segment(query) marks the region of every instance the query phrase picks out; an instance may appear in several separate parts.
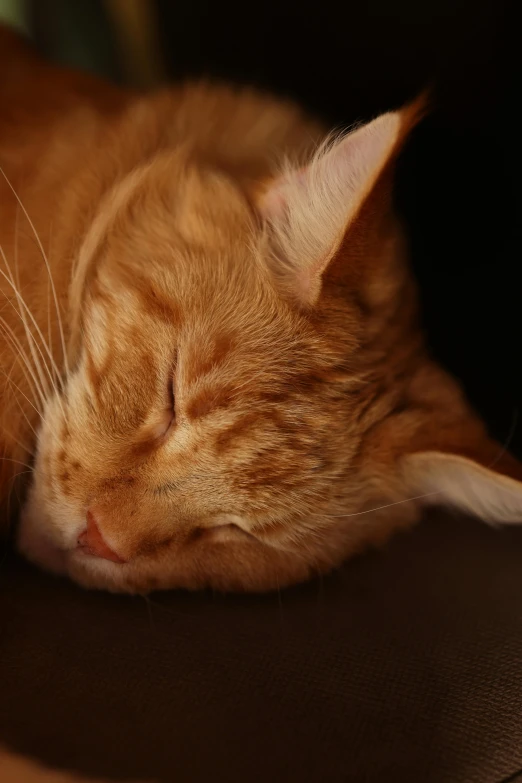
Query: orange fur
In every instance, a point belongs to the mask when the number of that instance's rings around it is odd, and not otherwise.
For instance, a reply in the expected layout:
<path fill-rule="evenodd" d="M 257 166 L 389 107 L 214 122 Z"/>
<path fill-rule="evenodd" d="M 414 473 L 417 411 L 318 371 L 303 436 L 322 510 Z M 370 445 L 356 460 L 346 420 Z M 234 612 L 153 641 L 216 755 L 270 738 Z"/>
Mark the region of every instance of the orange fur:
<path fill-rule="evenodd" d="M 46 65 L 8 33 L 0 32 L 0 66 L 14 76 L 0 90 L 3 109 L 0 119 L 0 185 L 1 295 L 2 441 L 1 486 L 4 502 L 12 495 L 13 479 L 37 452 L 19 534 L 20 547 L 30 558 L 85 585 L 132 593 L 171 587 L 266 590 L 301 580 L 332 568 L 363 547 L 383 540 L 421 515 L 423 494 L 502 521 L 522 519 L 521 467 L 486 435 L 457 384 L 428 357 L 418 325 L 415 288 L 405 260 L 405 245 L 391 199 L 394 162 L 422 110 L 422 103 L 388 114 L 312 157 L 325 132 L 295 107 L 249 91 L 202 84 L 184 86 L 143 97 Z M 95 557 L 76 546 L 90 513 L 117 562 Z M 466 493 L 455 486 L 454 473 L 465 474 Z M 278 179 L 282 159 L 294 162 Z"/>
<path fill-rule="evenodd" d="M 522 467 L 489 437 L 453 380 L 428 356 L 418 325 L 415 287 L 406 264 L 405 244 L 391 201 L 394 161 L 423 110 L 423 101 L 376 121 L 310 159 L 325 131 L 294 107 L 254 93 L 199 83 L 143 97 L 43 63 L 17 36 L 0 28 L 0 69 L 10 77 L 0 85 L 0 445 L 0 504 L 3 516 L 14 508 L 19 488 L 30 483 L 19 532 L 19 547 L 32 559 L 87 586 L 133 592 L 172 587 L 261 590 L 279 587 L 331 569 L 351 554 L 418 520 L 424 503 L 447 502 L 488 519 L 522 521 Z M 6 783 L 73 780 L 0 751 L 0 776 Z M 76 544 L 94 518 L 105 551 L 118 553 L 112 560 L 98 558 Z M 283 159 L 293 164 L 278 176 Z"/>

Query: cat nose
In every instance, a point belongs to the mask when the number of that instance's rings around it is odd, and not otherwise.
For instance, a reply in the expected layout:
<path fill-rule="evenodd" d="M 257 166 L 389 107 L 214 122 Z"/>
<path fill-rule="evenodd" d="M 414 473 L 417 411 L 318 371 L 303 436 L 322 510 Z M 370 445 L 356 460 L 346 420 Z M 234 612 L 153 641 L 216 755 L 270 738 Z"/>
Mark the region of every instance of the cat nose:
<path fill-rule="evenodd" d="M 87 554 L 121 564 L 127 561 L 121 557 L 106 543 L 95 519 L 90 510 L 87 514 L 87 529 L 78 537 L 77 546 Z"/>

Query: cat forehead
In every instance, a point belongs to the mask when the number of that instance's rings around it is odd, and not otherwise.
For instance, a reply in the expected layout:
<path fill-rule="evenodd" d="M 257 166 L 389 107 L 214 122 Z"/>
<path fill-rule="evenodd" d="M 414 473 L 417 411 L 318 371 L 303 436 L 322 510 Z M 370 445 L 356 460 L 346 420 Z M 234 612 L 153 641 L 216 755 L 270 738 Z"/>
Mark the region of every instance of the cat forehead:
<path fill-rule="evenodd" d="M 318 378 L 331 362 L 328 349 L 321 338 L 303 320 L 284 310 L 279 312 L 264 301 L 254 300 L 249 306 L 218 296 L 207 306 L 185 311 L 181 306 L 154 294 L 150 288 L 139 286 L 120 297 L 117 292 L 91 299 L 85 330 L 86 366 L 96 377 L 103 374 L 105 390 L 122 384 L 129 389 L 139 378 L 141 400 L 145 387 L 150 388 L 147 395 L 150 400 L 162 394 L 174 368 L 178 392 L 191 395 L 184 398 L 190 418 L 198 419 L 217 409 L 229 408 L 247 397 L 287 401 L 295 391 L 298 397 L 314 388 Z"/>
<path fill-rule="evenodd" d="M 246 247 L 250 247 L 255 220 L 250 206 L 244 195 L 224 173 L 188 164 L 177 155 L 163 155 L 131 172 L 102 199 L 98 211 L 82 243 L 71 289 L 71 304 L 74 310 L 80 305 L 87 287 L 105 282 L 103 278 L 119 276 L 119 282 L 129 283 L 135 274 L 142 279 L 153 274 L 180 278 L 197 274 L 200 278 L 208 271 L 214 278 L 225 266 L 238 265 L 244 260 Z M 110 289 L 114 284 L 114 279 L 107 282 Z"/>
<path fill-rule="evenodd" d="M 173 259 L 169 267 L 146 265 L 141 269 L 123 264 L 116 267 L 100 269 L 90 283 L 86 293 L 84 305 L 84 330 L 88 337 L 97 341 L 126 334 L 136 341 L 140 335 L 147 335 L 151 340 L 151 346 L 173 335 L 205 354 L 215 344 L 233 346 L 281 353 L 301 351 L 304 343 L 318 338 L 306 319 L 277 295 L 260 269 L 255 266 L 236 269 L 224 264 L 222 270 L 217 263 L 201 269 L 192 267 L 186 275 L 180 274 L 178 267 L 184 264 L 177 259 Z"/>
<path fill-rule="evenodd" d="M 204 293 L 204 286 L 198 287 L 184 298 L 180 292 L 172 293 L 167 286 L 163 289 L 154 282 L 136 279 L 133 285 L 96 287 L 87 295 L 84 319 L 84 331 L 88 346 L 95 350 L 109 343 L 120 344 L 121 349 L 147 347 L 152 351 L 161 350 L 165 344 L 182 346 L 187 357 L 193 363 L 216 364 L 218 359 L 233 355 L 244 356 L 251 353 L 264 357 L 263 361 L 270 357 L 277 363 L 284 361 L 289 369 L 311 351 L 326 347 L 318 334 L 297 314 L 288 311 L 284 304 L 280 307 L 270 299 L 243 291 L 233 291 L 226 287 L 222 290 L 213 288 Z"/>
<path fill-rule="evenodd" d="M 217 196 L 206 205 L 185 202 L 167 211 L 164 199 L 156 211 L 155 204 L 139 203 L 136 214 L 122 215 L 98 237 L 91 272 L 85 279 L 83 299 L 96 302 L 97 309 L 139 309 L 163 316 L 177 304 L 185 311 L 192 309 L 217 310 L 220 303 L 237 311 L 249 308 L 249 299 L 258 299 L 260 294 L 267 296 L 272 288 L 252 231 L 252 220 L 244 204 L 237 212 Z"/>
<path fill-rule="evenodd" d="M 160 256 L 170 246 L 181 244 L 216 247 L 232 243 L 239 233 L 252 230 L 253 213 L 245 194 L 224 172 L 194 161 L 189 157 L 178 154 L 161 156 L 124 179 L 113 191 L 105 206 L 106 238 L 135 242 L 141 250 L 140 241 L 150 244 L 150 251 Z"/>
<path fill-rule="evenodd" d="M 217 317 L 200 311 L 196 316 L 181 317 L 176 325 L 169 321 L 167 312 L 144 315 L 134 309 L 134 296 L 130 293 L 127 299 L 120 300 L 121 318 L 108 299 L 92 300 L 80 376 L 84 382 L 86 374 L 99 411 L 110 411 L 110 420 L 116 428 L 127 426 L 131 421 L 128 411 L 133 410 L 132 423 L 148 422 L 165 404 L 167 391 L 174 383 L 178 414 L 182 412 L 188 422 L 216 422 L 216 414 L 226 418 L 257 405 L 256 422 L 261 408 L 276 405 L 290 411 L 302 405 L 304 398 L 320 398 L 321 376 L 327 363 L 318 340 L 293 325 L 272 319 L 257 323 Z M 112 412 L 120 407 L 128 412 L 115 420 Z M 274 421 L 263 419 L 263 426 L 273 427 Z"/>

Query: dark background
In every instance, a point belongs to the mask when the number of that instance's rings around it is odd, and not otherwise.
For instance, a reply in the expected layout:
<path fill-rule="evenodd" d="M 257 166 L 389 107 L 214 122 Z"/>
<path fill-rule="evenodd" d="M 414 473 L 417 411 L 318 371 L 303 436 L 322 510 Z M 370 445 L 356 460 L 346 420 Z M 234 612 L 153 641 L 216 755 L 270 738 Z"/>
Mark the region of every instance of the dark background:
<path fill-rule="evenodd" d="M 415 133 L 401 160 L 397 183 L 397 199 L 410 231 L 413 267 L 419 281 L 428 340 L 436 357 L 462 381 L 470 398 L 488 422 L 495 436 L 522 457 L 522 378 L 519 357 L 522 316 L 519 285 L 520 133 L 515 118 L 519 82 L 515 51 L 520 43 L 514 17 L 508 4 L 491 0 L 375 0 L 368 2 L 266 0 L 262 3 L 157 0 L 151 3 L 164 74 L 168 80 L 204 74 L 259 86 L 296 99 L 337 127 L 347 125 L 402 104 L 428 85 L 433 87 L 433 113 Z M 124 81 L 117 57 L 118 37 L 106 13 L 108 3 L 90 1 L 41 0 L 33 3 L 35 36 L 47 53 L 84 64 L 92 51 L 90 67 Z M 62 29 L 61 41 L 76 41 L 76 48 L 56 45 Z"/>

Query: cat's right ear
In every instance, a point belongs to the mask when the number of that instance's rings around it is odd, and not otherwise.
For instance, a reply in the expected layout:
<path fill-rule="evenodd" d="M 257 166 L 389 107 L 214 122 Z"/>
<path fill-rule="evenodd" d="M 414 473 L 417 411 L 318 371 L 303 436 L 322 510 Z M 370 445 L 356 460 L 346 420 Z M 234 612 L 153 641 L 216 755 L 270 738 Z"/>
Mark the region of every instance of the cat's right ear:
<path fill-rule="evenodd" d="M 259 199 L 258 208 L 265 222 L 269 262 L 280 287 L 302 306 L 312 306 L 318 299 L 324 274 L 334 257 L 350 227 L 354 224 L 364 203 L 389 165 L 393 163 L 409 132 L 422 115 L 426 100 L 422 98 L 402 111 L 386 113 L 332 143 L 326 143 L 305 167 L 290 170 L 271 182 Z"/>

